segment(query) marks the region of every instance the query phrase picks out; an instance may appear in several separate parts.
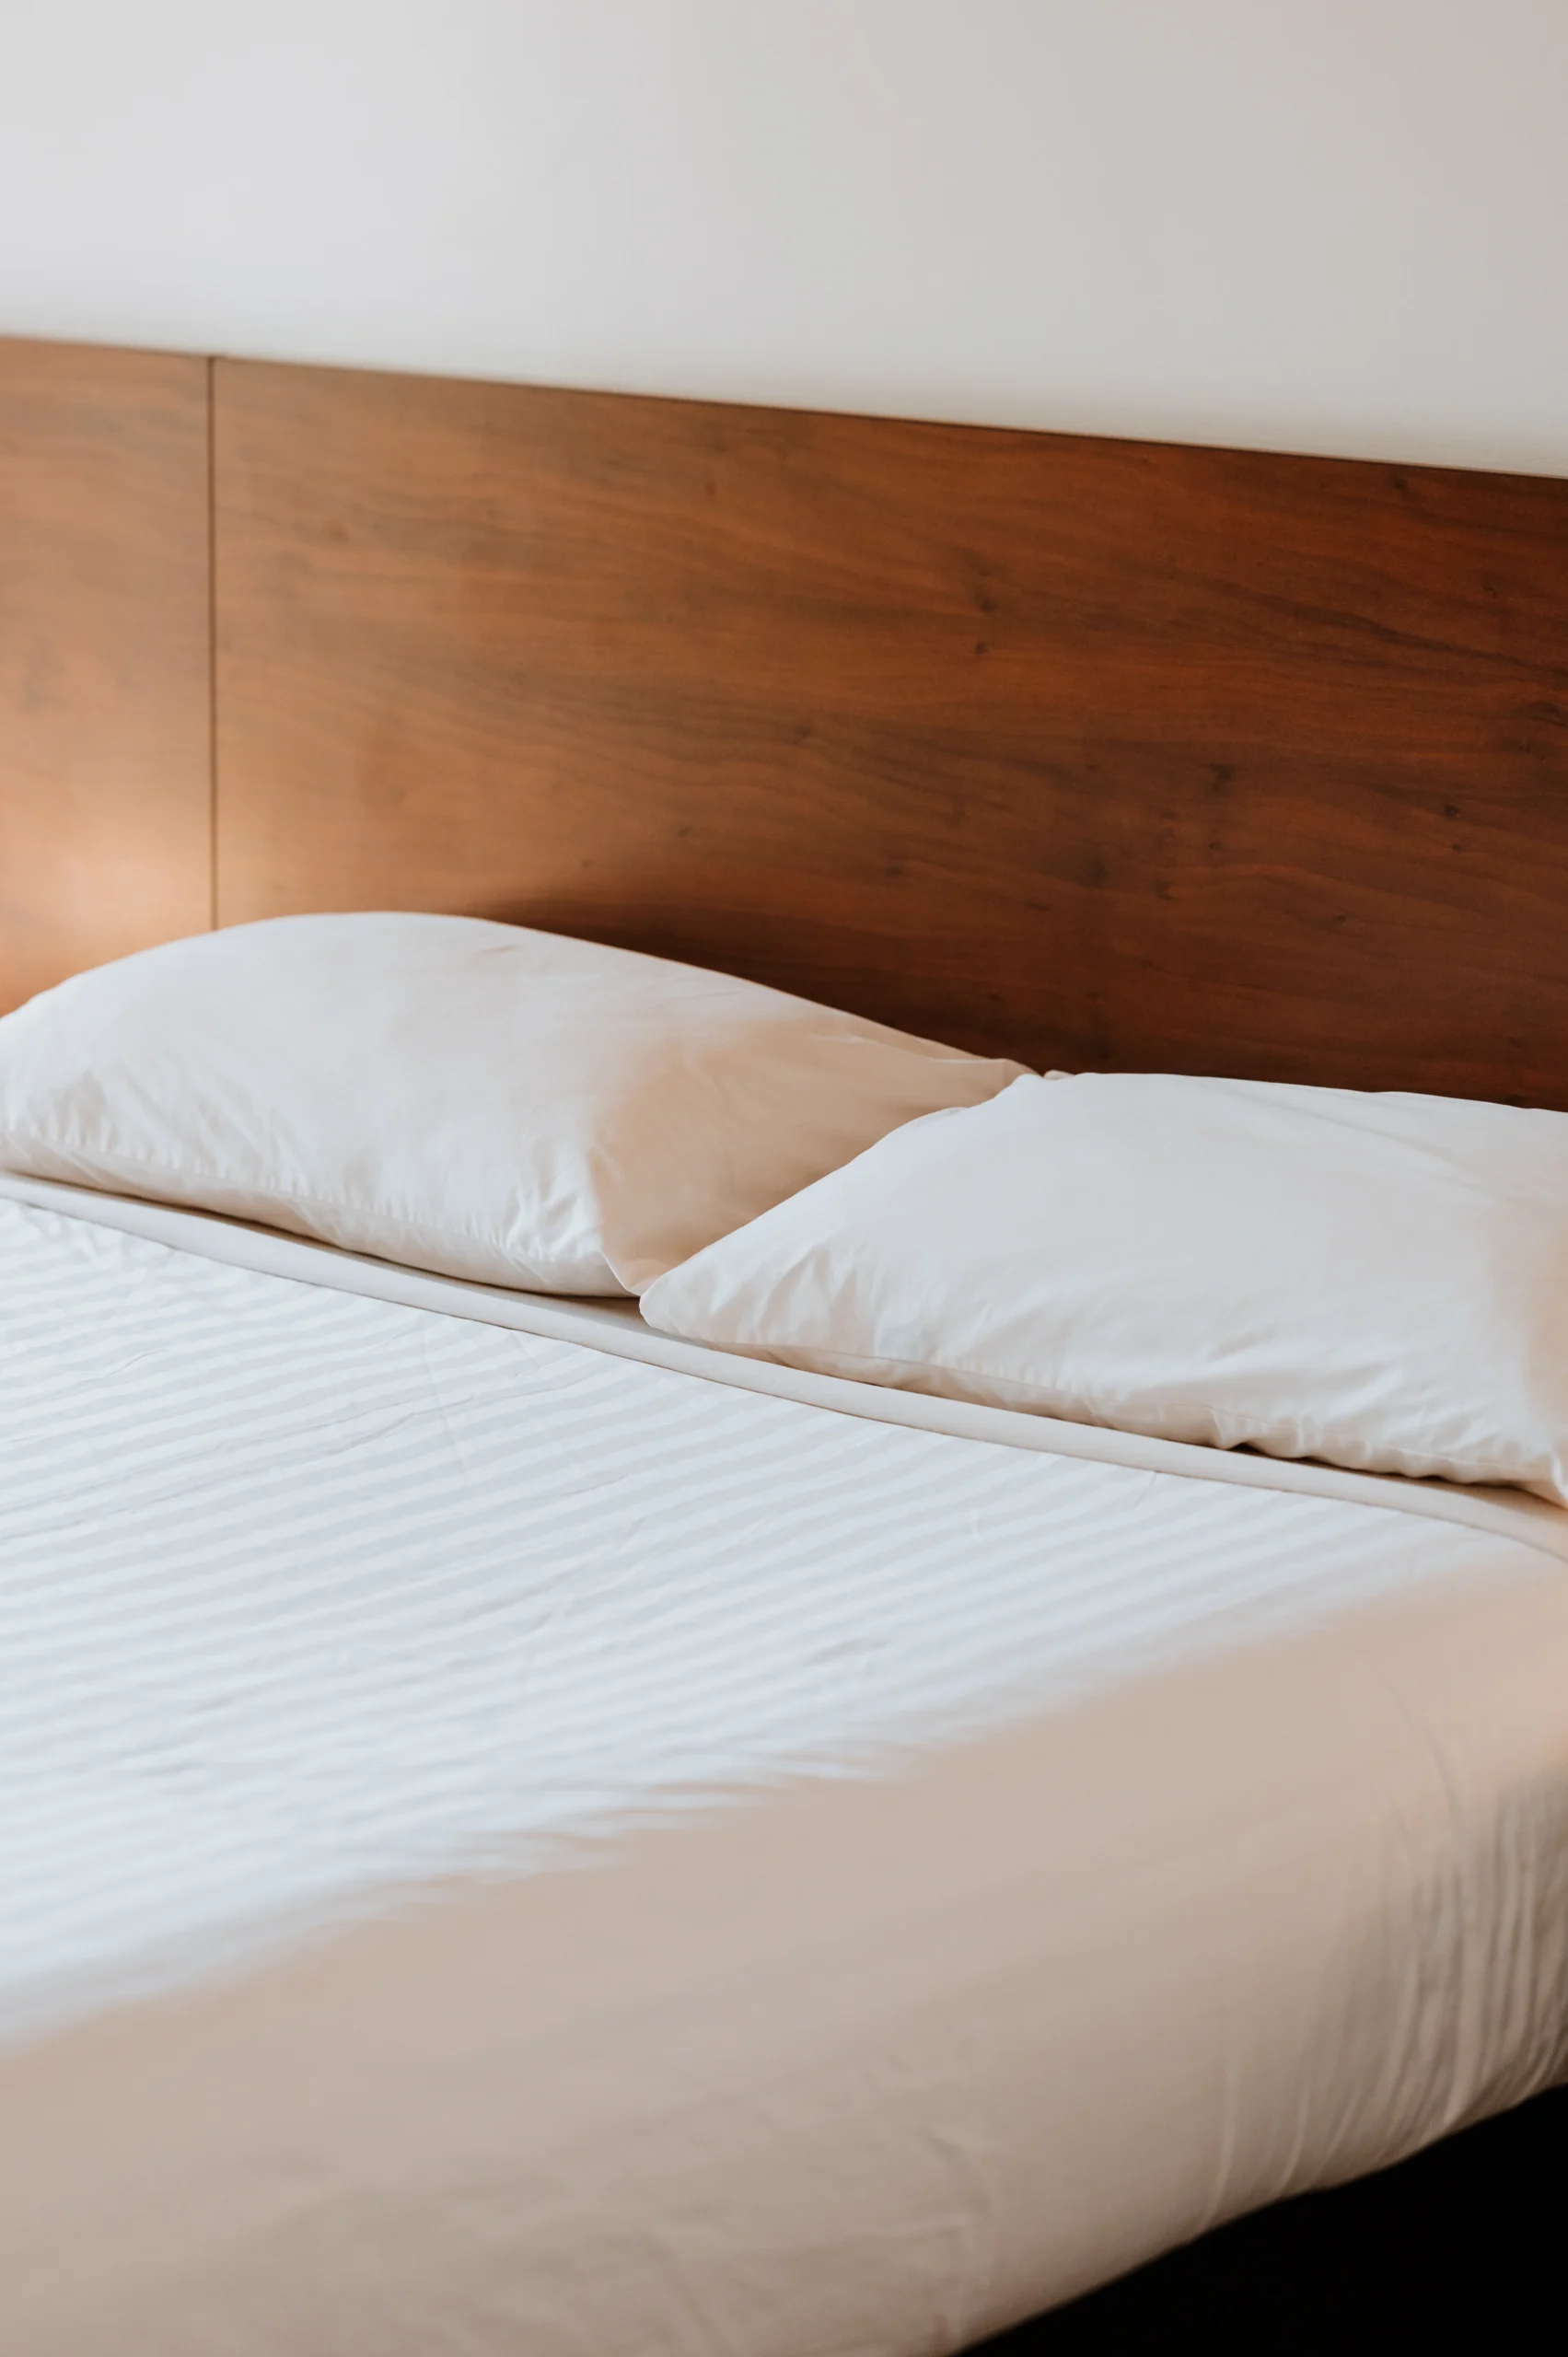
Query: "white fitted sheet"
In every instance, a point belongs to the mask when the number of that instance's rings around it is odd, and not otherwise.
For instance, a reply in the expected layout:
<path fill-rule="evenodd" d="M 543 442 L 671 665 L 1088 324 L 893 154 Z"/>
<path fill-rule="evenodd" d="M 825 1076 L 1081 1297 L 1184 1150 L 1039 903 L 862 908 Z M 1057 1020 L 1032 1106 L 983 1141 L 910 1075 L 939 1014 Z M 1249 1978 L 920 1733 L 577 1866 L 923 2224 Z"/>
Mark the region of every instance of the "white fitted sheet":
<path fill-rule="evenodd" d="M 8 1181 L 0 1206 L 0 2344 L 33 2357 L 465 2351 L 771 2357 L 950 2351 L 1246 2206 L 1376 2164 L 1562 2074 L 1568 2061 L 1568 1516 L 1538 1502 L 1283 1467 L 882 1393 L 659 1342 L 625 1312 L 492 1295 L 194 1216 Z"/>

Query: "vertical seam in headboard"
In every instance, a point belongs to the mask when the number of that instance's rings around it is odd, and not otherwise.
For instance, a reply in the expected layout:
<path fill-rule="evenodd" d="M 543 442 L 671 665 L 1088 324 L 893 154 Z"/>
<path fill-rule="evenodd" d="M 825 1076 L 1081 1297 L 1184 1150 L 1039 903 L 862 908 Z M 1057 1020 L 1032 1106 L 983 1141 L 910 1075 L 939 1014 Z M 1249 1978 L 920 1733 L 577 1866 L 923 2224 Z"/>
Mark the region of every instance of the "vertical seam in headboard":
<path fill-rule="evenodd" d="M 215 357 L 208 356 L 205 370 L 206 424 L 206 542 L 208 709 L 208 790 L 209 930 L 218 925 L 218 792 L 216 525 L 215 412 Z"/>

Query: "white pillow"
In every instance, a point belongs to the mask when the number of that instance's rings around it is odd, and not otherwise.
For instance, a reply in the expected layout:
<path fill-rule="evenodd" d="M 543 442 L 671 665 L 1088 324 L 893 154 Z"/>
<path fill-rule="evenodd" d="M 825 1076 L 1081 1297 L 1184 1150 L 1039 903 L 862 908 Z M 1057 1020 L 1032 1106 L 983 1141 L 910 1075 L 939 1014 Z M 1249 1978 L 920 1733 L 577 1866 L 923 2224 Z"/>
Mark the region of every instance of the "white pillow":
<path fill-rule="evenodd" d="M 1169 1438 L 1326 1459 L 1353 1469 L 1513 1483 L 1568 1503 L 1568 1115 L 1485 1103 L 1170 1076 L 1023 1077 L 988 1105 L 917 1122 L 659 1280 L 643 1297 L 643 1316 L 658 1329 L 801 1367 Z"/>
<path fill-rule="evenodd" d="M 425 914 L 286 917 L 178 942 L 74 978 L 0 1021 L 0 1166 L 27 1174 L 217 1211 L 459 1277 L 561 1293 L 634 1293 L 665 1270 L 920 1114 L 984 1100 L 1023 1068 L 968 1055 L 718 973 L 501 923 Z"/>

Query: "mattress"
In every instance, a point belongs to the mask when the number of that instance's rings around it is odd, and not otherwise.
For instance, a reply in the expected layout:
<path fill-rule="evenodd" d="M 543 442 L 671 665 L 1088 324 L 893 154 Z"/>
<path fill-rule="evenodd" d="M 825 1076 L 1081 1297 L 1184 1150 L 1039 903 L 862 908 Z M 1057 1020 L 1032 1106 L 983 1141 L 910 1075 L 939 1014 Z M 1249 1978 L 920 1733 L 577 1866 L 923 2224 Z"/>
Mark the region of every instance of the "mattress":
<path fill-rule="evenodd" d="M 1253 2205 L 1372 2168 L 1568 2073 L 1568 1515 L 1539 1502 L 1227 1456 L 840 1383 L 661 1341 L 630 1310 L 494 1294 L 192 1214 L 5 1180 L 0 1200 L 0 2346 L 20 2357 L 942 2357 Z"/>

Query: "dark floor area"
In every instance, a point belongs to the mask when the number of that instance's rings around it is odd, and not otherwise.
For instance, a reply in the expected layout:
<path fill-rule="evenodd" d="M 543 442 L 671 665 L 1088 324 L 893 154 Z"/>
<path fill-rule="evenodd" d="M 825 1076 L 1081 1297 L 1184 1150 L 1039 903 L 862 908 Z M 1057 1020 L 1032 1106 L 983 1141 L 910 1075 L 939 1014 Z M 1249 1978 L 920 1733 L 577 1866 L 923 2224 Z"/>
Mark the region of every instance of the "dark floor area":
<path fill-rule="evenodd" d="M 1370 2179 L 1285 2203 L 1225 2227 L 1053 2314 L 985 2344 L 984 2357 L 1161 2357 L 1190 2351 L 1212 2357 L 1339 2357 L 1364 2350 L 1399 2357 L 1432 2338 L 1502 2356 L 1568 2348 L 1568 2090 L 1561 2090 L 1479 2126 Z"/>

